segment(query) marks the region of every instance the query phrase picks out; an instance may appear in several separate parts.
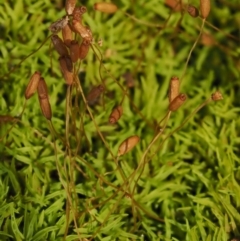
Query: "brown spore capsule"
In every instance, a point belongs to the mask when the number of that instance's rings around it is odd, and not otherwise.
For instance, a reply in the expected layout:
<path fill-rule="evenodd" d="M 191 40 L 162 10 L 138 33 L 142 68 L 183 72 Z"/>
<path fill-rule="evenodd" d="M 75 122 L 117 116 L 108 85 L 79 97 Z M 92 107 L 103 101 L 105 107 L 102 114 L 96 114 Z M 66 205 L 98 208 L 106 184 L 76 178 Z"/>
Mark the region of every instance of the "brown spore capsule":
<path fill-rule="evenodd" d="M 74 19 L 73 19 L 72 23 L 72 27 L 73 31 L 74 31 L 80 35 L 83 39 L 89 39 L 91 42 L 92 38 L 92 37 L 89 31 L 89 29 L 82 25 L 83 24 L 78 21 Z"/>
<path fill-rule="evenodd" d="M 116 5 L 112 3 L 102 2 L 98 2 L 100 3 L 95 3 L 94 5 L 94 9 L 101 12 L 106 13 L 115 13 L 118 9 Z"/>
<path fill-rule="evenodd" d="M 44 79 L 45 78 L 41 78 L 39 82 L 37 90 L 38 90 L 38 97 L 41 109 L 43 114 L 46 119 L 51 120 L 52 116 L 52 113 L 50 103 L 48 97 L 48 92 L 46 83 Z"/>
<path fill-rule="evenodd" d="M 177 111 L 182 105 L 182 104 L 186 101 L 187 97 L 185 94 L 180 94 L 173 100 L 172 100 L 169 106 L 169 110 L 172 111 Z"/>
<path fill-rule="evenodd" d="M 57 33 L 67 25 L 69 20 L 68 16 L 66 16 L 63 18 L 58 20 L 50 25 L 49 29 L 51 32 L 55 34 L 56 33 Z"/>
<path fill-rule="evenodd" d="M 73 40 L 72 35 L 72 31 L 68 23 L 67 25 L 65 25 L 62 29 L 62 35 L 64 44 L 69 47 L 72 40 Z"/>
<path fill-rule="evenodd" d="M 203 19 L 206 19 L 208 16 L 210 12 L 211 7 L 211 3 L 210 0 L 200 0 L 200 5 L 201 17 L 202 15 Z"/>
<path fill-rule="evenodd" d="M 41 75 L 39 71 L 36 71 L 31 77 L 29 82 L 25 91 L 25 98 L 28 99 L 35 93 L 38 87 L 39 82 L 41 77 Z"/>
<path fill-rule="evenodd" d="M 187 7 L 187 11 L 189 14 L 191 16 L 195 18 L 199 16 L 199 12 L 197 8 L 196 7 L 192 5 L 188 5 Z"/>
<path fill-rule="evenodd" d="M 65 5 L 65 9 L 67 14 L 70 15 L 73 13 L 77 0 L 66 0 Z"/>
<path fill-rule="evenodd" d="M 139 136 L 135 135 L 129 137 L 121 143 L 118 149 L 118 156 L 124 155 L 125 154 L 132 150 L 137 144 L 138 143 L 140 139 Z"/>
<path fill-rule="evenodd" d="M 95 86 L 91 89 L 86 98 L 88 103 L 91 104 L 93 104 L 98 98 L 104 90 L 105 89 L 103 85 L 97 85 L 99 86 Z"/>
<path fill-rule="evenodd" d="M 71 71 L 69 71 L 69 62 L 72 60 L 67 56 L 61 56 L 59 59 L 60 67 L 63 77 L 65 80 L 67 84 L 68 85 L 72 85 L 74 77 L 73 72 Z"/>
<path fill-rule="evenodd" d="M 77 62 L 77 61 L 79 57 L 79 45 L 77 41 L 76 40 L 72 40 L 69 47 L 70 56 L 73 63 Z"/>
<path fill-rule="evenodd" d="M 67 56 L 61 56 L 65 58 L 67 68 L 69 72 L 73 72 L 73 63 L 69 55 Z"/>
<path fill-rule="evenodd" d="M 79 59 L 83 60 L 87 55 L 89 51 L 90 43 L 91 42 L 87 39 L 83 39 L 82 43 L 80 45 L 78 53 L 79 51 Z"/>
<path fill-rule="evenodd" d="M 84 6 L 79 6 L 81 7 L 75 7 L 73 13 L 72 12 L 73 19 L 74 19 L 81 22 L 82 20 L 82 16 L 87 10 L 88 9 Z"/>
<path fill-rule="evenodd" d="M 181 11 L 182 10 L 180 2 L 177 0 L 165 0 L 165 5 L 166 5 L 171 8 L 175 11 Z"/>
<path fill-rule="evenodd" d="M 169 103 L 171 103 L 179 94 L 180 83 L 179 78 L 174 76 L 175 77 L 172 77 L 170 81 L 169 94 Z"/>
<path fill-rule="evenodd" d="M 57 35 L 53 35 L 51 38 L 53 44 L 55 49 L 58 53 L 60 56 L 64 56 L 68 55 L 68 51 L 67 48 L 60 37 Z"/>
<path fill-rule="evenodd" d="M 223 98 L 223 97 L 220 91 L 217 91 L 211 95 L 212 100 L 215 101 L 222 100 Z"/>
<path fill-rule="evenodd" d="M 111 124 L 115 124 L 121 117 L 123 113 L 123 109 L 122 106 L 116 106 L 118 107 L 114 108 L 109 117 L 109 123 Z"/>

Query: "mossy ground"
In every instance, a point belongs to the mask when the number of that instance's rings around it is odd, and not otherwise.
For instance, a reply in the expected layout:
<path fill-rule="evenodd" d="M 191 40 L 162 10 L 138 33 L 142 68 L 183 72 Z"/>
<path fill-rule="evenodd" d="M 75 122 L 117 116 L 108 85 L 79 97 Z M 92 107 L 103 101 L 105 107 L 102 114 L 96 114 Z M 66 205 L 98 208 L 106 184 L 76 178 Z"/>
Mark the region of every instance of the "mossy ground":
<path fill-rule="evenodd" d="M 128 0 L 114 1 L 121 10 L 111 15 L 93 11 L 94 0 L 78 2 L 78 5 L 85 5 L 88 10 L 83 16 L 83 22 L 93 31 L 95 52 L 91 49 L 86 59 L 78 64 L 80 85 L 85 95 L 96 85 L 104 83 L 106 90 L 98 102 L 87 109 L 80 91 L 74 87 L 68 90 L 60 72 L 57 53 L 50 50 L 50 39 L 36 53 L 25 60 L 20 66 L 16 66 L 21 60 L 39 47 L 51 33 L 48 29 L 51 23 L 65 16 L 64 2 L 46 0 L 34 1 L 28 0 L 6 1 L 0 0 L 0 115 L 18 116 L 24 107 L 24 92 L 30 77 L 36 70 L 40 71 L 47 82 L 53 115 L 52 124 L 58 135 L 53 134 L 51 125 L 42 115 L 36 94 L 28 101 L 22 117 L 16 123 L 0 121 L 0 240 L 105 240 L 192 240 L 225 241 L 240 234 L 240 169 L 240 121 L 239 117 L 240 75 L 240 28 L 239 1 L 211 1 L 211 11 L 204 28 L 203 34 L 192 54 L 181 84 L 181 93 L 186 93 L 189 100 L 176 112 L 172 113 L 168 121 L 161 123 L 161 128 L 166 127 L 152 147 L 146 151 L 158 128 L 157 124 L 167 113 L 169 104 L 167 95 L 171 76 L 182 77 L 189 52 L 198 36 L 202 22 L 201 17 L 193 18 L 186 12 L 174 12 L 164 4 L 164 0 Z M 117 151 L 121 142 L 131 135 L 139 135 L 140 141 L 132 151 L 116 160 Z M 122 102 L 123 115 L 117 124 L 109 125 L 108 119 L 113 107 Z M 195 114 L 194 110 L 207 100 L 215 90 L 220 90 L 224 98 L 221 102 L 209 102 Z M 101 39 L 103 47 L 99 47 L 103 60 L 99 61 L 100 54 L 96 47 Z M 188 2 L 199 8 L 199 1 L 193 0 Z M 127 87 L 126 81 L 133 81 L 134 87 Z M 126 17 L 125 12 L 135 17 Z M 12 67 L 18 67 L 9 74 Z M 220 29 L 214 29 L 210 24 Z"/>

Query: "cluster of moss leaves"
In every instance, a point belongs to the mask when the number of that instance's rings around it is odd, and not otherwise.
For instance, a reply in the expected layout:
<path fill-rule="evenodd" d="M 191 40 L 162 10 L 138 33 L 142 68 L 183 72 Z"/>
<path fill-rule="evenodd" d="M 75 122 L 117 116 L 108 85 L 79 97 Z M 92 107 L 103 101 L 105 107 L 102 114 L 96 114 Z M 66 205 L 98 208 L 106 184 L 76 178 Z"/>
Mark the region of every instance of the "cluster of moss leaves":
<path fill-rule="evenodd" d="M 224 241 L 239 234 L 240 182 L 240 140 L 239 99 L 240 93 L 239 56 L 240 52 L 239 1 L 212 1 L 211 12 L 204 29 L 204 34 L 210 38 L 208 45 L 201 39 L 194 50 L 181 85 L 181 92 L 188 94 L 188 100 L 177 112 L 172 114 L 163 133 L 156 144 L 147 154 L 148 163 L 137 174 L 141 174 L 134 193 L 130 193 L 136 182 L 136 178 L 130 179 L 128 188 L 122 184 L 136 169 L 156 131 L 158 122 L 165 116 L 169 104 L 167 96 L 170 77 L 182 75 L 187 57 L 199 33 L 202 19 L 189 16 L 186 12 L 174 12 L 161 0 L 124 0 L 114 1 L 121 10 L 112 15 L 93 11 L 94 0 L 82 1 L 77 5 L 85 5 L 89 11 L 83 16 L 84 22 L 92 30 L 95 44 L 102 40 L 101 54 L 104 60 L 101 64 L 92 49 L 81 64 L 79 74 L 80 83 L 86 95 L 93 86 L 105 81 L 106 89 L 102 99 L 95 105 L 90 107 L 94 120 L 88 115 L 80 95 L 73 91 L 68 136 L 72 158 L 64 143 L 66 118 L 66 99 L 67 87 L 60 72 L 56 52 L 49 50 L 49 40 L 35 53 L 18 66 L 19 61 L 39 47 L 50 34 L 48 26 L 65 15 L 64 1 L 36 0 L 0 1 L 0 115 L 18 116 L 23 110 L 25 89 L 31 75 L 38 69 L 47 82 L 53 115 L 52 123 L 59 136 L 53 139 L 49 124 L 42 115 L 36 95 L 28 101 L 22 118 L 11 129 L 12 123 L 0 121 L 0 240 L 7 240 L 115 240 L 205 240 Z M 116 154 L 119 144 L 130 135 L 140 135 L 141 141 L 132 151 L 120 158 L 118 168 L 111 153 Z M 192 116 L 182 128 L 170 135 L 185 119 L 218 89 L 223 93 L 224 101 L 210 103 Z M 125 93 L 123 105 L 124 114 L 116 125 L 108 125 L 108 117 L 113 107 L 120 103 Z M 134 80 L 134 87 L 128 89 L 125 81 Z M 198 0 L 186 1 L 198 7 Z M 108 144 L 103 143 L 96 126 Z M 219 30 L 214 29 L 208 23 L 216 26 Z M 135 17 L 126 17 L 125 12 Z M 56 160 L 61 169 L 57 170 Z M 15 66 L 15 71 L 7 74 Z"/>

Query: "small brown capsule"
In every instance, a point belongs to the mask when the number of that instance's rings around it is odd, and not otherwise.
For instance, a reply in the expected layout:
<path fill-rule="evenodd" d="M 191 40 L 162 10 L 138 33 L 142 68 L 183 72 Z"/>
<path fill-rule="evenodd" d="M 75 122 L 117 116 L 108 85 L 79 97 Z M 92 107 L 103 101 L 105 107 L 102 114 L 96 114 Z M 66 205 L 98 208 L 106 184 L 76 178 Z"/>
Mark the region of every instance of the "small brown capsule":
<path fill-rule="evenodd" d="M 51 106 L 50 105 L 48 97 L 48 92 L 46 83 L 44 79 L 45 78 L 41 78 L 38 85 L 38 97 L 40 105 L 42 112 L 46 119 L 51 120 L 52 116 Z"/>
<path fill-rule="evenodd" d="M 77 41 L 76 40 L 72 40 L 70 44 L 69 51 L 70 49 L 70 56 L 73 63 L 77 62 L 77 61 L 79 57 L 79 45 Z"/>
<path fill-rule="evenodd" d="M 72 31 L 68 23 L 67 25 L 65 25 L 62 29 L 62 33 L 63 41 L 65 44 L 65 45 L 69 47 L 70 46 L 70 42 L 71 42 L 73 38 L 72 37 Z"/>
<path fill-rule="evenodd" d="M 73 63 L 70 57 L 71 56 L 61 56 L 65 58 L 67 68 L 69 72 L 73 72 Z"/>
<path fill-rule="evenodd" d="M 165 0 L 165 4 L 169 7 L 171 8 L 175 11 L 181 11 L 181 5 L 179 1 L 177 0 Z"/>
<path fill-rule="evenodd" d="M 40 99 L 39 97 L 39 101 L 41 109 L 43 114 L 46 119 L 51 120 L 52 116 L 52 113 L 50 103 L 48 98 L 44 99 Z"/>
<path fill-rule="evenodd" d="M 220 91 L 217 91 L 211 95 L 212 100 L 215 101 L 222 100 L 223 98 L 223 97 Z"/>
<path fill-rule="evenodd" d="M 68 58 L 70 57 L 66 56 L 61 56 L 59 59 L 60 67 L 62 74 L 67 84 L 68 85 L 72 85 L 74 76 L 73 73 L 74 72 L 69 71 L 69 67 L 68 64 L 69 60 Z M 71 62 L 71 59 L 70 60 Z"/>
<path fill-rule="evenodd" d="M 210 0 L 200 0 L 200 4 L 201 16 L 204 18 L 202 19 L 206 19 L 208 16 L 210 12 L 211 7 L 211 3 Z"/>
<path fill-rule="evenodd" d="M 179 78 L 177 77 L 172 77 L 170 81 L 169 94 L 169 103 L 170 103 L 179 95 L 179 91 L 180 85 Z"/>
<path fill-rule="evenodd" d="M 104 90 L 105 89 L 103 85 L 97 85 L 99 86 L 95 86 L 91 89 L 86 98 L 88 103 L 91 104 L 93 104 L 98 98 Z"/>
<path fill-rule="evenodd" d="M 66 46 L 64 44 L 61 38 L 57 35 L 53 35 L 51 38 L 53 44 L 55 49 L 61 57 L 62 56 L 66 56 L 68 55 L 68 51 Z"/>
<path fill-rule="evenodd" d="M 123 113 L 123 109 L 122 106 L 116 106 L 118 107 L 114 108 L 109 117 L 109 123 L 111 124 L 115 124 L 121 117 Z"/>
<path fill-rule="evenodd" d="M 74 19 L 73 19 L 72 23 L 72 27 L 73 31 L 74 31 L 80 35 L 83 39 L 88 39 L 90 42 L 92 39 L 92 37 L 88 29 L 84 26 L 78 21 Z"/>
<path fill-rule="evenodd" d="M 50 25 L 49 29 L 51 32 L 55 34 L 56 33 L 57 33 L 67 25 L 69 20 L 68 16 L 66 16 L 63 18 L 58 20 Z"/>
<path fill-rule="evenodd" d="M 180 94 L 173 100 L 172 100 L 169 106 L 169 110 L 171 111 L 175 111 L 179 109 L 186 100 L 187 98 L 188 97 L 184 94 Z"/>
<path fill-rule="evenodd" d="M 188 5 L 187 10 L 187 11 L 189 14 L 191 16 L 195 18 L 199 16 L 199 12 L 197 8 L 196 7 L 192 5 Z"/>
<path fill-rule="evenodd" d="M 48 98 L 48 92 L 46 83 L 44 79 L 44 78 L 41 77 L 39 82 L 38 85 L 37 89 L 39 98 L 42 99 Z"/>
<path fill-rule="evenodd" d="M 125 140 L 121 143 L 118 149 L 118 156 L 124 155 L 125 154 L 130 151 L 136 146 L 140 139 L 137 135 L 133 135 L 135 136 L 131 136 Z"/>
<path fill-rule="evenodd" d="M 90 41 L 87 39 L 83 39 L 82 43 L 80 45 L 78 53 L 79 51 L 79 59 L 83 60 L 87 55 L 89 50 L 90 45 Z"/>
<path fill-rule="evenodd" d="M 95 3 L 94 5 L 94 9 L 101 12 L 106 13 L 115 13 L 118 9 L 116 5 L 112 3 L 102 2 L 98 3 Z"/>
<path fill-rule="evenodd" d="M 88 9 L 84 6 L 79 6 L 81 7 L 75 7 L 73 13 L 72 12 L 73 19 L 74 19 L 81 22 L 82 20 L 82 16 L 87 10 Z"/>
<path fill-rule="evenodd" d="M 31 77 L 30 81 L 29 82 L 25 91 L 25 98 L 28 99 L 33 95 L 36 91 L 37 90 L 41 75 L 40 72 L 36 71 Z"/>
<path fill-rule="evenodd" d="M 70 15 L 73 13 L 77 0 L 66 0 L 65 7 L 66 12 L 69 16 Z"/>

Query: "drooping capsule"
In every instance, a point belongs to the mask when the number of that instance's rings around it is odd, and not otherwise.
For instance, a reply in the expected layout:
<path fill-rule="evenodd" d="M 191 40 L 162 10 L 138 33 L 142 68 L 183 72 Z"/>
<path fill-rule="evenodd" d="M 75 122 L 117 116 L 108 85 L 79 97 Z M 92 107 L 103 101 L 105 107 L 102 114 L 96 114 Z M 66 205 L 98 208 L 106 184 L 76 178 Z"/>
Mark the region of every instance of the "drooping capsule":
<path fill-rule="evenodd" d="M 210 0 L 200 0 L 200 4 L 201 16 L 204 18 L 202 19 L 206 19 L 208 16 L 210 12 L 211 7 L 211 3 Z"/>
<path fill-rule="evenodd" d="M 49 29 L 52 33 L 56 34 L 57 33 L 67 25 L 69 20 L 68 16 L 66 16 L 63 18 L 58 20 L 50 25 Z"/>
<path fill-rule="evenodd" d="M 111 3 L 103 2 L 98 2 L 100 3 L 95 3 L 94 5 L 94 9 L 101 12 L 106 13 L 115 13 L 118 9 L 118 8 L 115 4 Z"/>
<path fill-rule="evenodd" d="M 40 79 L 41 75 L 42 74 L 38 71 L 36 71 L 31 77 L 29 82 L 25 91 L 25 98 L 28 99 L 36 92 Z"/>
<path fill-rule="evenodd" d="M 67 48 L 60 37 L 57 35 L 53 35 L 51 38 L 53 44 L 55 49 L 61 57 L 62 56 L 66 56 L 68 55 L 68 51 Z"/>
<path fill-rule="evenodd" d="M 72 31 L 68 23 L 67 25 L 65 25 L 62 29 L 62 35 L 64 44 L 69 47 L 72 40 L 73 40 L 72 35 Z"/>
<path fill-rule="evenodd" d="M 73 31 L 74 31 L 80 35 L 83 39 L 88 39 L 90 42 L 92 39 L 92 37 L 89 31 L 89 29 L 82 25 L 83 24 L 78 21 L 74 19 L 72 21 L 72 27 Z"/>
<path fill-rule="evenodd" d="M 169 103 L 171 103 L 179 94 L 180 83 L 179 78 L 174 76 L 175 77 L 172 77 L 170 81 L 169 94 Z"/>
<path fill-rule="evenodd" d="M 123 113 L 123 109 L 122 106 L 116 106 L 118 107 L 114 108 L 109 117 L 109 123 L 111 124 L 115 124 L 121 117 Z"/>
<path fill-rule="evenodd" d="M 222 100 L 223 98 L 223 97 L 220 91 L 217 91 L 211 95 L 212 100 L 215 101 Z"/>
<path fill-rule="evenodd" d="M 187 7 L 187 11 L 189 14 L 191 16 L 195 18 L 199 16 L 199 12 L 197 8 L 196 7 L 192 5 L 188 5 Z"/>
<path fill-rule="evenodd" d="M 125 154 L 132 150 L 138 143 L 140 139 L 139 136 L 135 135 L 129 137 L 121 143 L 118 149 L 118 156 L 124 155 Z"/>
<path fill-rule="evenodd" d="M 38 97 L 40 105 L 42 112 L 46 119 L 51 120 L 52 116 L 52 113 L 50 103 L 48 97 L 48 92 L 46 83 L 44 79 L 45 78 L 40 78 L 40 79 L 37 90 L 38 90 Z"/>
<path fill-rule="evenodd" d="M 185 94 L 179 94 L 178 96 L 173 99 L 175 100 L 172 100 L 169 106 L 169 110 L 172 111 L 176 111 L 182 106 L 185 101 L 186 101 L 187 97 Z"/>
<path fill-rule="evenodd" d="M 73 72 L 71 71 L 69 71 L 69 67 L 67 62 L 69 61 L 68 56 L 61 56 L 59 59 L 60 67 L 63 77 L 65 80 L 67 84 L 68 85 L 72 85 L 74 77 Z M 71 62 L 71 59 L 70 60 Z"/>
<path fill-rule="evenodd" d="M 83 60 L 87 55 L 89 51 L 90 43 L 91 42 L 87 39 L 83 39 L 82 43 L 80 44 L 79 51 L 79 59 Z"/>
<path fill-rule="evenodd" d="M 79 46 L 78 41 L 74 40 L 72 40 L 69 47 L 70 56 L 73 63 L 77 62 L 77 61 L 79 57 Z"/>
<path fill-rule="evenodd" d="M 104 90 L 105 89 L 103 85 L 97 85 L 99 86 L 94 86 L 90 91 L 87 96 L 86 99 L 89 104 L 92 104 L 97 100 Z"/>
<path fill-rule="evenodd" d="M 66 0 L 65 5 L 65 9 L 67 14 L 70 15 L 73 13 L 77 0 Z"/>

